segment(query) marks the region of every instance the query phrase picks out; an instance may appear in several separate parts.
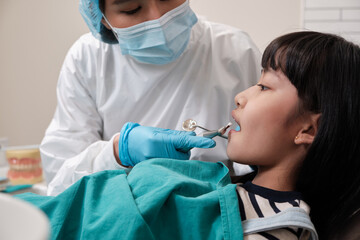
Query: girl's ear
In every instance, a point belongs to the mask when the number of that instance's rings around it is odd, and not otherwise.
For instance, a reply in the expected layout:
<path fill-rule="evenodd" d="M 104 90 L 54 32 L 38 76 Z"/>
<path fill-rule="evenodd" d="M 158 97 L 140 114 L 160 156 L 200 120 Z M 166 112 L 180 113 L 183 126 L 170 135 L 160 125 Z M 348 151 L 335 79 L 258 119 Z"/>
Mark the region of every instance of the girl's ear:
<path fill-rule="evenodd" d="M 304 122 L 303 126 L 299 132 L 298 133 L 294 140 L 294 143 L 298 145 L 303 144 L 308 145 L 312 144 L 313 141 L 316 135 L 318 130 L 319 120 L 321 116 L 321 114 L 317 114 L 311 113 L 306 119 Z"/>

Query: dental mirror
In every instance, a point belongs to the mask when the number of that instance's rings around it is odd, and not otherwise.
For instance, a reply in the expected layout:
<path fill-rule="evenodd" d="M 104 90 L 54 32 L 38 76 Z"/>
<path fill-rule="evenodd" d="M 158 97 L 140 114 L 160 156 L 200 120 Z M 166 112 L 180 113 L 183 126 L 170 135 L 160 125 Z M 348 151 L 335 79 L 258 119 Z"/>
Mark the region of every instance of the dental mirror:
<path fill-rule="evenodd" d="M 186 131 L 193 131 L 198 127 L 204 130 L 209 131 L 209 130 L 203 127 L 199 126 L 195 120 L 192 119 L 188 119 L 184 121 L 182 125 L 182 129 Z"/>

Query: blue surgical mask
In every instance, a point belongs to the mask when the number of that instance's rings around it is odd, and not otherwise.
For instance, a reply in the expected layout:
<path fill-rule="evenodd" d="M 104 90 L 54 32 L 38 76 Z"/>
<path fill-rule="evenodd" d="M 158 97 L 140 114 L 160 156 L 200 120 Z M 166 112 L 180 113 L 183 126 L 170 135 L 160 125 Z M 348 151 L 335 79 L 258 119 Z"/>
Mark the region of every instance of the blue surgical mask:
<path fill-rule="evenodd" d="M 103 16 L 105 20 L 111 28 L 120 45 L 121 50 L 123 55 L 129 55 L 131 56 L 140 62 L 161 65 L 169 63 L 174 61 L 183 53 L 187 46 L 189 41 L 192 27 L 197 23 L 198 19 L 191 9 L 188 0 L 178 7 L 168 12 L 158 19 L 144 22 L 134 26 L 126 28 L 115 28 L 111 26 L 107 19 Z"/>

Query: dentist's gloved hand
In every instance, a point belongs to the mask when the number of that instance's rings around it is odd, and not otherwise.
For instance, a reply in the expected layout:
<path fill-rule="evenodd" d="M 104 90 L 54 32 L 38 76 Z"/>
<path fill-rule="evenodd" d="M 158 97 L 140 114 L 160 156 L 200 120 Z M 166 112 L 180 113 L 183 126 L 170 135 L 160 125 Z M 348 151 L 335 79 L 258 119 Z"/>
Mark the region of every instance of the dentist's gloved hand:
<path fill-rule="evenodd" d="M 215 146 L 216 142 L 210 138 L 196 137 L 194 132 L 179 131 L 166 129 L 142 126 L 136 123 L 127 122 L 121 129 L 119 141 L 119 157 L 122 165 L 127 166 L 133 166 L 142 161 L 152 158 L 168 158 L 184 160 L 189 159 L 190 155 L 189 149 L 194 148 L 211 148 Z"/>

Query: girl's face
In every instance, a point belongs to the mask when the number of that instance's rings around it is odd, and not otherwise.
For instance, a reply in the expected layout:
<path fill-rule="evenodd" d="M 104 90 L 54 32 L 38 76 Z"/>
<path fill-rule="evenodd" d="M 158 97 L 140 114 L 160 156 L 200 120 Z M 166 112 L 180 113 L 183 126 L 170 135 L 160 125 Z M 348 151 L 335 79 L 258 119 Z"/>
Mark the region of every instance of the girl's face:
<path fill-rule="evenodd" d="M 276 166 L 283 159 L 290 155 L 295 146 L 294 140 L 300 128 L 299 101 L 297 90 L 280 70 L 276 71 L 270 68 L 262 73 L 258 84 L 238 94 L 235 98 L 235 102 L 237 106 L 232 112 L 233 117 L 240 127 L 240 131 L 230 130 L 227 151 L 228 156 L 233 161 L 245 164 L 269 167 Z"/>
<path fill-rule="evenodd" d="M 163 15 L 169 11 L 181 5 L 186 0 L 105 0 L 105 12 L 104 14 L 112 26 L 116 28 L 124 28 L 132 26 L 146 21 L 158 19 Z M 102 22 L 106 25 L 104 21 Z"/>

